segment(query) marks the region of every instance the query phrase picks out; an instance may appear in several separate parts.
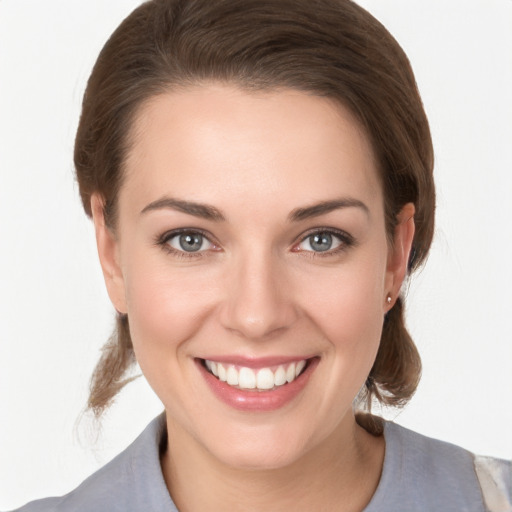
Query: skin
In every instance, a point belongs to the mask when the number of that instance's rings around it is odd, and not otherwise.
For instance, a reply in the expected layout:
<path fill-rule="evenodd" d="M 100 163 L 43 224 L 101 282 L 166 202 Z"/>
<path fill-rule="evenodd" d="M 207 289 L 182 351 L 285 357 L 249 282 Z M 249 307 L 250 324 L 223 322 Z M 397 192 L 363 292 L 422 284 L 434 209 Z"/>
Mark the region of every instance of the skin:
<path fill-rule="evenodd" d="M 384 315 L 391 306 L 386 296 L 397 297 L 403 280 L 414 231 L 414 206 L 408 203 L 400 213 L 392 245 L 386 235 L 382 192 L 372 149 L 362 129 L 349 111 L 330 100 L 287 89 L 251 94 L 227 85 L 208 84 L 180 92 L 170 92 L 151 99 L 140 111 L 133 128 L 133 144 L 126 163 L 125 179 L 118 199 L 119 213 L 115 232 L 104 225 L 101 196 L 93 195 L 92 204 L 99 254 L 109 294 L 116 310 L 128 314 L 135 352 L 142 371 L 165 406 L 171 448 L 161 457 L 164 477 L 175 503 L 183 511 L 206 510 L 340 510 L 361 510 L 368 503 L 378 484 L 384 456 L 384 439 L 372 436 L 356 424 L 352 405 L 371 368 L 378 349 Z M 284 407 L 268 412 L 237 411 L 219 400 L 209 389 L 195 361 L 213 354 L 220 356 L 265 357 L 269 356 L 318 357 L 319 362 L 302 392 Z M 178 237 L 163 239 L 162 234 L 185 228 L 199 230 L 209 237 L 192 257 L 180 249 Z M 203 218 L 157 202 L 168 198 L 210 205 L 220 212 L 224 220 Z M 340 199 L 360 202 L 363 206 L 347 206 L 297 220 L 290 219 L 297 209 Z M 315 231 L 335 231 L 333 249 L 320 253 L 312 250 L 310 234 Z"/>

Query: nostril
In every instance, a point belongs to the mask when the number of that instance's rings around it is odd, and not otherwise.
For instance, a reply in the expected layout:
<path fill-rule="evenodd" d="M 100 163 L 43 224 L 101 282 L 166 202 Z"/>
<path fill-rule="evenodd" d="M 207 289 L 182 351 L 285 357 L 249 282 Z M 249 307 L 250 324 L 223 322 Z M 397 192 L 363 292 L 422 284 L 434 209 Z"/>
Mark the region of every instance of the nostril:
<path fill-rule="evenodd" d="M 281 334 L 292 325 L 295 323 L 297 317 L 291 305 L 285 304 L 268 304 L 262 307 L 256 308 L 236 302 L 224 310 L 221 321 L 223 326 L 230 331 L 248 339 L 258 340 L 268 339 Z"/>

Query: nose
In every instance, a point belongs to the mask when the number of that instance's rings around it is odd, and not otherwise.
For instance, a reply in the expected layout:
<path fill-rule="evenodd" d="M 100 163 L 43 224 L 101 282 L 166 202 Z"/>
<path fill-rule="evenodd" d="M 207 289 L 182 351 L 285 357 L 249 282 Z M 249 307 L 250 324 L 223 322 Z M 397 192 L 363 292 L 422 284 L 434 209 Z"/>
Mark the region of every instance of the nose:
<path fill-rule="evenodd" d="M 252 340 L 265 339 L 284 331 L 292 326 L 298 318 L 297 309 L 293 303 L 293 295 L 285 266 L 270 255 L 252 255 L 245 257 L 240 257 L 235 265 L 231 267 L 227 282 L 225 299 L 222 304 L 221 317 L 221 324 L 227 329 L 239 335 Z"/>

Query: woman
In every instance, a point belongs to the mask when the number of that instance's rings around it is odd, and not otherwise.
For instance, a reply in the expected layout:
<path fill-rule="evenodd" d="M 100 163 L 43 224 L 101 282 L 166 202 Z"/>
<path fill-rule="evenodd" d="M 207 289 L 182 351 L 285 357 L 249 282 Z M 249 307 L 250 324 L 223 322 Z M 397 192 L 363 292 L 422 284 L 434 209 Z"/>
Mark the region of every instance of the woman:
<path fill-rule="evenodd" d="M 431 143 L 428 127 L 407 58 L 382 26 L 356 5 L 348 2 L 247 1 L 156 1 L 143 4 L 118 29 L 102 51 L 88 85 L 75 147 L 75 161 L 83 206 L 94 221 L 101 264 L 110 297 L 118 313 L 117 335 L 108 346 L 94 376 L 90 405 L 99 415 L 124 383 L 124 374 L 135 358 L 166 410 L 126 452 L 66 497 L 30 504 L 26 510 L 173 510 L 250 510 L 295 508 L 301 510 L 486 510 L 508 501 L 510 465 L 496 460 L 488 464 L 460 449 L 431 440 L 358 412 L 369 408 L 373 400 L 390 405 L 403 405 L 415 391 L 421 369 L 418 354 L 404 326 L 400 290 L 405 275 L 423 263 L 432 240 L 434 204 Z M 498 488 L 486 485 L 489 474 L 499 482 Z"/>

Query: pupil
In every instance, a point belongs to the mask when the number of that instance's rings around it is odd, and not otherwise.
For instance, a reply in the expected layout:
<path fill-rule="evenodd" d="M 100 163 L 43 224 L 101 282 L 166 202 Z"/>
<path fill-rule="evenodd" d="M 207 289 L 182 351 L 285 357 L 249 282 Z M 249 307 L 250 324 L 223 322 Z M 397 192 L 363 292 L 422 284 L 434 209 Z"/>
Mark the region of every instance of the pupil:
<path fill-rule="evenodd" d="M 327 233 L 321 233 L 313 235 L 310 243 L 313 250 L 321 252 L 326 251 L 330 249 L 332 245 L 332 236 Z"/>
<path fill-rule="evenodd" d="M 190 252 L 194 252 L 200 250 L 202 243 L 203 239 L 202 235 L 198 234 L 182 234 L 179 240 L 181 248 L 185 251 Z"/>

